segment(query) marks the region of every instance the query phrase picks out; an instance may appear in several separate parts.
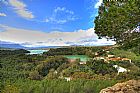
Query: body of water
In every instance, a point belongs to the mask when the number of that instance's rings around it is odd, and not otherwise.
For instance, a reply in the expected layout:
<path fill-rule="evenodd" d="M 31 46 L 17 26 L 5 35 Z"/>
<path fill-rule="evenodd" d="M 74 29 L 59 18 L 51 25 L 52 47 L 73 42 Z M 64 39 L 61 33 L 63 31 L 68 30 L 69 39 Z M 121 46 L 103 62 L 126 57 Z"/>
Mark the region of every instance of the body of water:
<path fill-rule="evenodd" d="M 31 52 L 28 54 L 43 54 L 43 52 L 47 52 L 49 50 L 27 50 Z"/>
<path fill-rule="evenodd" d="M 87 61 L 91 58 L 85 55 L 65 55 L 64 57 L 68 58 L 69 59 L 80 59 L 80 61 Z"/>

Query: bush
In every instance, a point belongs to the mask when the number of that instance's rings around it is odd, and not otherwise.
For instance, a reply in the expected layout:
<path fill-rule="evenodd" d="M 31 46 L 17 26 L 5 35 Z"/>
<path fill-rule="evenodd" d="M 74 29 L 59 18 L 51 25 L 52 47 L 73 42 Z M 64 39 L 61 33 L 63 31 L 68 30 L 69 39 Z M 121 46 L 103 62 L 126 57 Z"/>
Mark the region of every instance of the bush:
<path fill-rule="evenodd" d="M 30 72 L 29 77 L 30 79 L 35 80 L 41 80 L 42 78 L 42 76 L 38 74 L 40 73 L 37 71 L 32 71 L 34 72 Z"/>

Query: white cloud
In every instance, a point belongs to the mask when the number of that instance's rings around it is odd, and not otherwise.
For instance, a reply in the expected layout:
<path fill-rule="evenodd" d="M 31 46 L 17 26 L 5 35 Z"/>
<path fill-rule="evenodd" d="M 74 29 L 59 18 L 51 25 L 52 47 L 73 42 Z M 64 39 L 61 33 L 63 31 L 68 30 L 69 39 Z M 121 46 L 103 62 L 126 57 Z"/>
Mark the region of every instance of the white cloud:
<path fill-rule="evenodd" d="M 62 11 L 73 15 L 75 13 L 73 11 L 69 10 L 68 10 L 64 7 L 60 8 L 62 7 L 56 7 L 58 8 L 54 9 L 55 14 L 56 13 L 60 11 Z"/>
<path fill-rule="evenodd" d="M 34 46 L 62 46 L 75 45 L 73 44 L 80 45 L 101 45 L 114 44 L 114 42 L 112 41 L 108 41 L 105 39 L 103 39 L 99 40 L 97 35 L 95 34 L 94 29 L 95 28 L 91 28 L 86 30 L 79 30 L 72 32 L 65 32 L 55 31 L 47 33 L 48 32 L 35 31 L 22 29 L 14 28 L 2 25 L 0 25 L 0 28 L 2 28 L 5 30 L 1 32 L 0 33 L 0 40 L 3 41 L 13 42 L 23 44 L 25 46 L 31 47 Z"/>
<path fill-rule="evenodd" d="M 48 22 L 58 24 L 62 24 L 66 23 L 70 21 L 74 21 L 74 20 L 78 19 L 74 14 L 74 12 L 65 8 L 66 7 L 58 7 L 56 8 L 55 8 L 51 17 L 45 19 L 45 22 Z"/>
<path fill-rule="evenodd" d="M 8 16 L 4 13 L 0 13 L 0 16 L 5 16 L 3 17 Z"/>
<path fill-rule="evenodd" d="M 95 4 L 94 8 L 99 8 L 100 5 L 101 7 L 101 5 L 103 1 L 104 0 L 97 0 L 99 1 Z"/>
<path fill-rule="evenodd" d="M 13 7 L 14 7 L 15 12 L 20 16 L 27 19 L 31 19 L 35 17 L 34 16 L 32 13 L 33 12 L 31 12 L 27 9 L 27 5 L 19 0 L 9 0 L 9 4 Z"/>
<path fill-rule="evenodd" d="M 49 22 L 49 19 L 46 19 L 45 22 Z"/>
<path fill-rule="evenodd" d="M 67 9 L 64 7 L 60 8 L 62 7 L 56 7 L 58 8 L 54 9 L 54 12 L 57 13 L 59 11 L 63 11 Z"/>

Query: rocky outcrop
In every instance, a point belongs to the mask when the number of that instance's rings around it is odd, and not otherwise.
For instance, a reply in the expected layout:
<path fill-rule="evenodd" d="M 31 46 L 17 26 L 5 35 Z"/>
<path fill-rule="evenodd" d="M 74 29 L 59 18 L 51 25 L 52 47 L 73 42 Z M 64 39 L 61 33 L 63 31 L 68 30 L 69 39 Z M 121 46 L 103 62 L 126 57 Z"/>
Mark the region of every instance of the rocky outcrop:
<path fill-rule="evenodd" d="M 129 81 L 122 83 L 118 83 L 111 87 L 106 88 L 101 90 L 100 93 L 140 93 L 140 80 L 129 80 Z"/>

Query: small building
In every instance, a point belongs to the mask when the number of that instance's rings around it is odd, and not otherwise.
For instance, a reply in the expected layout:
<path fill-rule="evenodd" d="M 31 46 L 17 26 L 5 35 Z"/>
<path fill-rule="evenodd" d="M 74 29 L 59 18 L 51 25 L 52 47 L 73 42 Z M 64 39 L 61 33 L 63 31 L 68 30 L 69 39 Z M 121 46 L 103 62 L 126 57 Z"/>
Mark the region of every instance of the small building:
<path fill-rule="evenodd" d="M 71 63 L 73 63 L 77 61 L 77 59 L 69 59 L 68 61 Z M 86 64 L 86 61 L 81 61 L 78 63 L 82 65 Z"/>
<path fill-rule="evenodd" d="M 107 53 L 111 52 L 107 50 L 106 53 Z"/>
<path fill-rule="evenodd" d="M 86 61 L 81 61 L 83 62 L 78 63 L 82 65 L 86 64 Z"/>
<path fill-rule="evenodd" d="M 129 61 L 131 64 L 131 59 L 126 58 L 122 58 L 119 57 L 115 58 L 107 58 L 108 61 Z"/>
<path fill-rule="evenodd" d="M 65 77 L 63 78 L 67 81 L 70 81 L 72 79 L 69 77 Z"/>
<path fill-rule="evenodd" d="M 121 61 L 121 58 L 119 57 L 115 58 L 107 58 L 108 61 Z"/>
<path fill-rule="evenodd" d="M 69 62 L 72 63 L 76 62 L 76 59 L 68 59 Z"/>
<path fill-rule="evenodd" d="M 120 71 L 121 73 L 131 71 L 124 68 L 117 65 L 113 65 L 113 67 L 117 69 L 118 73 L 119 76 Z"/>
<path fill-rule="evenodd" d="M 97 56 L 99 55 L 98 52 L 95 52 L 94 55 Z"/>
<path fill-rule="evenodd" d="M 115 57 L 115 55 L 107 55 L 109 59 L 110 58 Z"/>
<path fill-rule="evenodd" d="M 130 61 L 128 62 L 132 63 L 132 60 L 127 58 L 123 58 L 120 60 L 125 61 Z"/>
<path fill-rule="evenodd" d="M 96 57 L 93 59 L 98 60 L 104 60 L 106 58 L 102 57 Z"/>

